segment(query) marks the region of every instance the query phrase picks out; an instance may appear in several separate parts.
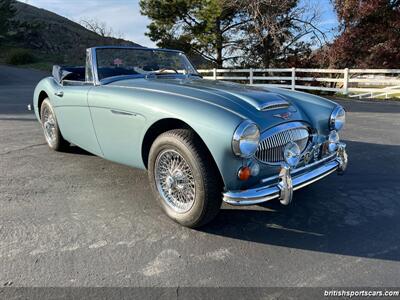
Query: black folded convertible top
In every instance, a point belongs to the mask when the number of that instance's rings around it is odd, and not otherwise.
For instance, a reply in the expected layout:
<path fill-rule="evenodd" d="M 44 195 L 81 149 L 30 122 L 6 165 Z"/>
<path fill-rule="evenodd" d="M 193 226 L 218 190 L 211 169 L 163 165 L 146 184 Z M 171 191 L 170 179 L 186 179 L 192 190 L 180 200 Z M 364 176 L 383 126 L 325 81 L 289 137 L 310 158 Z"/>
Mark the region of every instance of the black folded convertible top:
<path fill-rule="evenodd" d="M 53 65 L 52 75 L 57 82 L 60 82 L 64 80 L 66 80 L 85 81 L 85 67 L 79 66 L 75 67 L 67 66 Z"/>

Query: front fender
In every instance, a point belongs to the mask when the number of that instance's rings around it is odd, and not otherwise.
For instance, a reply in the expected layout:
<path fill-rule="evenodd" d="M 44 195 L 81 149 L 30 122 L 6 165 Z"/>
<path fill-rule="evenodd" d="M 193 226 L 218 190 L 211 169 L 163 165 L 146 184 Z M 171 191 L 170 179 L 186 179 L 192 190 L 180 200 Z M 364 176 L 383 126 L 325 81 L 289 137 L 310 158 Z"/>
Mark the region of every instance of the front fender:
<path fill-rule="evenodd" d="M 243 164 L 243 160 L 233 154 L 231 144 L 234 131 L 243 119 L 243 118 L 224 109 L 205 103 L 195 101 L 189 104 L 180 102 L 188 100 L 175 99 L 167 105 L 157 105 L 157 109 L 161 109 L 162 113 L 158 113 L 146 122 L 147 125 L 143 132 L 142 139 L 142 143 L 146 132 L 153 124 L 163 119 L 173 118 L 182 121 L 188 125 L 199 135 L 211 154 L 219 170 L 225 185 L 227 189 L 235 188 L 237 189 L 242 187 L 242 183 L 237 179 L 237 171 Z"/>
<path fill-rule="evenodd" d="M 33 106 L 36 118 L 37 118 L 40 123 L 40 114 L 39 103 L 40 93 L 45 92 L 47 95 L 49 99 L 51 104 L 53 105 L 53 97 L 54 93 L 57 89 L 58 85 L 53 78 L 54 77 L 48 77 L 44 78 L 40 81 L 39 82 L 35 88 L 33 96 Z"/>

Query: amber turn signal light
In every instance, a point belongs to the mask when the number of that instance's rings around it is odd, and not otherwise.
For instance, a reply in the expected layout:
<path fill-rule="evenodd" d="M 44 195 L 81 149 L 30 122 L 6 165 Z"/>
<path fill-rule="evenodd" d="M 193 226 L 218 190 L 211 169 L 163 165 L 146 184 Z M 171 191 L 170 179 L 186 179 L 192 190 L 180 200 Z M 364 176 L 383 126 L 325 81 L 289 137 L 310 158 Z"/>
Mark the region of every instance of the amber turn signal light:
<path fill-rule="evenodd" d="M 243 181 L 247 180 L 249 179 L 251 175 L 251 171 L 250 167 L 246 166 L 242 167 L 241 167 L 238 172 L 238 178 Z"/>

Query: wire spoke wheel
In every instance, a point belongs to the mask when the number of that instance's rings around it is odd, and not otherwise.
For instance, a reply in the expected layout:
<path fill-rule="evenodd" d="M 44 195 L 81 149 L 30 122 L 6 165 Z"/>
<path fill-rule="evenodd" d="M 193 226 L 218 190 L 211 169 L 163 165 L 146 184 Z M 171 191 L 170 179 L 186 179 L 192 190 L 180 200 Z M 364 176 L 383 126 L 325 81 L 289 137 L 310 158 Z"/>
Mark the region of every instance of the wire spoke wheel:
<path fill-rule="evenodd" d="M 46 140 L 50 146 L 55 144 L 56 143 L 57 135 L 56 122 L 53 114 L 51 110 L 46 106 L 43 110 L 42 115 L 43 113 L 43 127 L 44 133 Z"/>
<path fill-rule="evenodd" d="M 222 184 L 216 167 L 212 162 L 206 148 L 195 132 L 189 129 L 172 129 L 159 135 L 152 144 L 150 151 L 148 160 L 149 178 L 152 190 L 161 207 L 168 216 L 175 221 L 185 226 L 193 228 L 200 227 L 212 220 L 217 214 L 220 208 L 222 200 L 221 194 L 222 190 Z"/>
<path fill-rule="evenodd" d="M 195 185 L 195 181 L 191 167 L 181 154 L 174 150 L 169 149 L 160 152 L 157 157 L 155 163 L 155 172 L 154 174 L 157 188 L 162 198 L 168 206 L 169 206 L 175 211 L 179 213 L 184 213 L 190 210 L 194 204 L 196 191 Z"/>

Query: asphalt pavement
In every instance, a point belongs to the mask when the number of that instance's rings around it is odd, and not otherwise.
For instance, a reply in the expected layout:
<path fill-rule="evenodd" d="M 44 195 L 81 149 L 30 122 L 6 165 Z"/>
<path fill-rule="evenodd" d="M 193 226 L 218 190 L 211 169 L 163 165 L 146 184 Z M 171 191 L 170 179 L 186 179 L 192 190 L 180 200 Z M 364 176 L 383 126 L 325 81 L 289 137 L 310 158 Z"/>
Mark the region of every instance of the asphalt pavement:
<path fill-rule="evenodd" d="M 0 286 L 209 286 L 218 287 L 241 286 L 272 287 L 291 286 L 400 286 L 400 103 L 386 102 L 339 101 L 348 110 L 346 126 L 341 137 L 347 142 L 350 161 L 347 174 L 342 176 L 333 175 L 294 193 L 294 203 L 288 207 L 282 206 L 277 201 L 258 206 L 236 208 L 224 205 L 217 219 L 211 224 L 199 230 L 185 228 L 169 220 L 160 209 L 152 196 L 145 171 L 133 169 L 107 161 L 74 147 L 64 153 L 53 152 L 46 146 L 41 128 L 31 112 L 26 111 L 26 104 L 31 102 L 34 86 L 46 73 L 36 71 L 0 66 Z"/>

